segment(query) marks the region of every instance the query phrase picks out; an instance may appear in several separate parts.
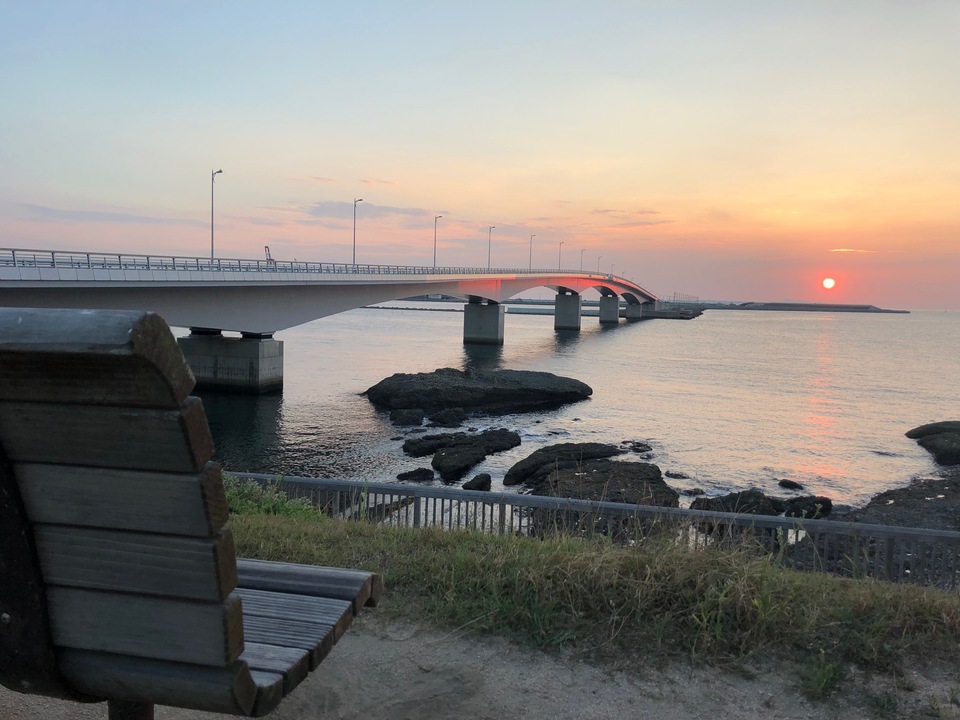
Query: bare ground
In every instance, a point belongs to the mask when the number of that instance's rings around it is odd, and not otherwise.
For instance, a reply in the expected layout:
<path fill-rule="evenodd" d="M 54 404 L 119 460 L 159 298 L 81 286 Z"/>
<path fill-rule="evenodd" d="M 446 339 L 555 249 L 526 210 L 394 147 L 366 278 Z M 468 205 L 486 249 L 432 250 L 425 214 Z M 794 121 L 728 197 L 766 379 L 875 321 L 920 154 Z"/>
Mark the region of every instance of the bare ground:
<path fill-rule="evenodd" d="M 851 671 L 839 692 L 820 702 L 811 702 L 799 692 L 798 668 L 781 663 L 729 670 L 674 661 L 662 667 L 637 667 L 625 672 L 582 662 L 573 658 L 517 647 L 501 639 L 466 637 L 417 624 L 379 617 L 373 612 L 358 621 L 309 680 L 298 688 L 270 717 L 279 720 L 434 720 L 446 718 L 473 720 L 525 719 L 578 720 L 629 718 L 743 720 L 761 717 L 784 719 L 849 720 L 864 718 L 960 718 L 960 679 L 956 665 L 911 670 L 899 679 Z M 0 720 L 106 720 L 105 705 L 80 705 L 21 695 L 0 687 Z M 156 720 L 214 720 L 224 716 L 157 707 Z"/>

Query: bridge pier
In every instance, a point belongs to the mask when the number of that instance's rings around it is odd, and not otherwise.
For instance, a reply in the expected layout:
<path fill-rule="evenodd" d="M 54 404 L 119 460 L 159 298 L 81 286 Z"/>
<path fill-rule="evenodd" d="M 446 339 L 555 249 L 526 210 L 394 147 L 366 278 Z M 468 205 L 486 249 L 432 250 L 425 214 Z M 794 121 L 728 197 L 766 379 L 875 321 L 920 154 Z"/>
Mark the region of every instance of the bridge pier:
<path fill-rule="evenodd" d="M 283 390 L 283 342 L 274 340 L 271 334 L 243 333 L 241 338 L 223 336 L 219 329 L 191 328 L 191 335 L 176 340 L 197 380 L 196 388 L 243 393 L 258 394 Z"/>
<path fill-rule="evenodd" d="M 625 307 L 624 313 L 627 320 L 637 320 L 642 319 L 643 308 L 643 304 L 634 304 L 628 303 Z"/>
<path fill-rule="evenodd" d="M 469 301 L 464 307 L 464 329 L 463 342 L 493 345 L 502 345 L 504 340 L 504 307 L 498 303 L 490 300 L 483 302 L 481 298 L 474 296 L 469 296 Z"/>
<path fill-rule="evenodd" d="M 599 322 L 602 324 L 615 324 L 619 323 L 619 295 L 605 295 L 600 298 L 599 305 Z"/>
<path fill-rule="evenodd" d="M 556 295 L 555 302 L 555 330 L 581 330 L 581 320 L 582 298 L 580 294 L 570 291 L 565 290 Z"/>

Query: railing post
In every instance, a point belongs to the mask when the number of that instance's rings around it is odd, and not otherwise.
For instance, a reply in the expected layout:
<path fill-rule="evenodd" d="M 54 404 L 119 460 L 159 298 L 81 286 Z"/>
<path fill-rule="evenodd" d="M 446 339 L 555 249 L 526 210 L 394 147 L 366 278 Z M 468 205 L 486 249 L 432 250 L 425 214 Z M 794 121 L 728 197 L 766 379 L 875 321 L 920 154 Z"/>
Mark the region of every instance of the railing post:
<path fill-rule="evenodd" d="M 506 524 L 506 506 L 505 502 L 501 499 L 499 503 L 499 521 L 500 527 L 499 534 L 506 534 L 505 526 Z"/>
<path fill-rule="evenodd" d="M 419 495 L 414 497 L 413 508 L 414 517 L 413 520 L 413 527 L 418 529 L 421 525 L 421 498 Z"/>

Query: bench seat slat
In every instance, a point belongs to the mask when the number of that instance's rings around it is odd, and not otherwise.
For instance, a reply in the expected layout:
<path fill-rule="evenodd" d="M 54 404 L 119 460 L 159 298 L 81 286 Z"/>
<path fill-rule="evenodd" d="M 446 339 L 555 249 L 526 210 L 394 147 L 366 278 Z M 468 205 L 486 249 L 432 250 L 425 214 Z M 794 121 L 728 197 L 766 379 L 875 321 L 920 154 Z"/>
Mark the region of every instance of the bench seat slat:
<path fill-rule="evenodd" d="M 246 642 L 244 651 L 240 658 L 240 662 L 246 662 L 252 671 L 264 671 L 283 675 L 284 680 L 283 691 L 284 695 L 288 694 L 309 675 L 309 654 L 307 650 L 260 643 Z"/>
<path fill-rule="evenodd" d="M 258 695 L 258 689 L 246 664 L 240 662 L 212 667 L 74 649 L 65 649 L 60 652 L 60 668 L 69 681 L 78 689 L 93 697 L 110 698 L 135 702 L 146 702 L 220 713 L 248 715 L 252 712 Z"/>
<path fill-rule="evenodd" d="M 194 385 L 194 378 L 166 322 L 156 314 L 133 311 L 9 308 L 0 313 L 0 400 L 41 401 L 178 408 Z"/>
<path fill-rule="evenodd" d="M 382 592 L 382 575 L 360 571 L 238 558 L 238 587 L 349 600 L 352 604 L 357 615 L 363 606 L 376 604 Z"/>
<path fill-rule="evenodd" d="M 41 568 L 47 585 L 102 590 L 215 602 L 224 600 L 236 586 L 235 550 L 231 532 L 225 529 L 214 538 L 190 538 L 64 526 L 37 525 L 34 530 Z"/>
<path fill-rule="evenodd" d="M 214 450 L 202 404 L 198 398 L 187 397 L 181 411 L 170 410 L 20 402 L 0 403 L 0 432 L 8 457 L 14 462 L 36 462 L 172 472 L 199 472 L 211 458 Z"/>
<path fill-rule="evenodd" d="M 219 466 L 211 463 L 197 474 L 178 474 L 63 465 L 21 463 L 14 467 L 23 501 L 32 522 L 120 529 L 198 537 L 212 537 L 227 524 L 228 512 Z"/>
<path fill-rule="evenodd" d="M 330 652 L 334 645 L 336 636 L 336 629 L 333 623 L 312 622 L 300 620 L 279 619 L 270 617 L 245 615 L 243 619 L 244 637 L 249 642 L 278 645 L 284 647 L 298 648 L 308 652 L 310 671 L 314 670 Z"/>
<path fill-rule="evenodd" d="M 223 603 L 206 603 L 55 587 L 47 589 L 53 641 L 56 646 L 208 665 L 222 665 L 233 662 L 242 653 L 243 637 L 243 621 L 240 599 L 233 595 Z"/>

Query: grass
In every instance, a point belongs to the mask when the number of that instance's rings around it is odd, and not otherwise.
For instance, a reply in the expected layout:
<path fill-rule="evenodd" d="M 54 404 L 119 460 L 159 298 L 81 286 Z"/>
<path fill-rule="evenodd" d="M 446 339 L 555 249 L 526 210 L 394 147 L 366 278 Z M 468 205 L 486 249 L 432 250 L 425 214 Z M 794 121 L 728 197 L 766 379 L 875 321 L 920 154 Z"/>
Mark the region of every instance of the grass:
<path fill-rule="evenodd" d="M 824 698 L 841 682 L 845 664 L 896 672 L 910 655 L 951 658 L 960 640 L 960 607 L 956 595 L 933 589 L 785 570 L 747 550 L 691 550 L 670 542 L 651 540 L 627 548 L 604 540 L 563 537 L 540 540 L 514 536 L 489 536 L 471 532 L 394 528 L 331 519 L 299 504 L 288 512 L 279 508 L 284 500 L 268 493 L 261 508 L 233 498 L 238 488 L 232 488 L 230 503 L 237 510 L 231 522 L 239 555 L 264 559 L 370 569 L 383 573 L 389 594 L 384 610 L 453 627 L 468 626 L 473 632 L 497 634 L 543 647 L 569 647 L 629 662 L 654 655 L 671 656 L 679 652 L 706 662 L 738 662 L 763 652 L 803 661 L 800 685 L 810 698 Z"/>

